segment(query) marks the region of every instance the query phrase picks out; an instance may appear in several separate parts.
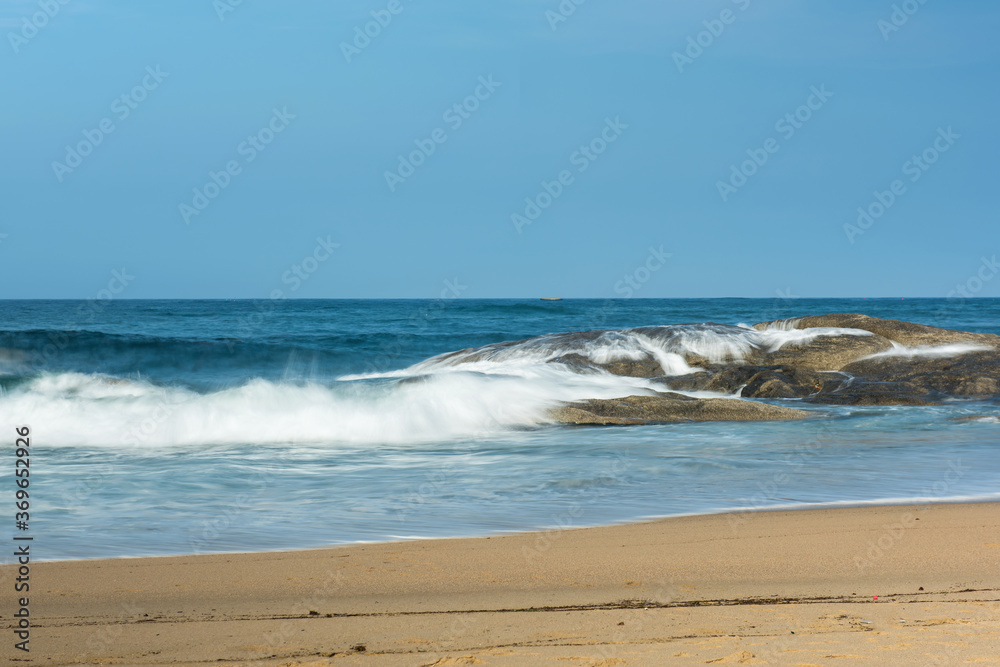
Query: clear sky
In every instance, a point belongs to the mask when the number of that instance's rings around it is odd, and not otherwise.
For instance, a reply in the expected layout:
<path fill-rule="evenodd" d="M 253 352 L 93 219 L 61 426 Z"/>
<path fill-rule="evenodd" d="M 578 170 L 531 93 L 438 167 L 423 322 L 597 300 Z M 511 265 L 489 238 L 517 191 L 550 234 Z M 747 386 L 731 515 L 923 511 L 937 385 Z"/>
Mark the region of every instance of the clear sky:
<path fill-rule="evenodd" d="M 0 0 L 1 135 L 0 298 L 93 298 L 107 288 L 121 298 L 266 298 L 276 290 L 289 297 L 568 297 L 843 296 L 946 296 L 961 284 L 971 296 L 1000 296 L 997 183 L 1000 176 L 1000 4 L 990 0 L 713 0 L 709 1 L 619 0 L 295 0 Z"/>

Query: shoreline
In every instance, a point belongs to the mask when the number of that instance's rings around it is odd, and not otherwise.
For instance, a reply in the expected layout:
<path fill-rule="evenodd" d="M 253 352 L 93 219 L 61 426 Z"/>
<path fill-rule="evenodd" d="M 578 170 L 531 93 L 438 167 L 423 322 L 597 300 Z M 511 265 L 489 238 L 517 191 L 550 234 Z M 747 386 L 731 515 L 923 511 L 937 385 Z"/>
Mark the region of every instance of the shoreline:
<path fill-rule="evenodd" d="M 123 664 L 309 665 L 590 664 L 615 665 L 696 664 L 717 661 L 751 664 L 828 664 L 830 656 L 842 656 L 835 664 L 928 664 L 939 653 L 943 664 L 1000 655 L 1000 512 L 995 502 L 889 505 L 694 515 L 607 526 L 479 537 L 385 542 L 294 551 L 43 562 L 32 563 L 32 663 L 40 656 L 48 666 L 105 660 Z M 0 572 L 8 580 L 15 566 L 4 565 Z"/>
<path fill-rule="evenodd" d="M 431 537 L 425 536 L 401 537 L 382 540 L 360 541 L 313 546 L 257 551 L 219 551 L 192 553 L 110 556 L 99 556 L 84 558 L 33 559 L 33 563 L 62 563 L 133 560 L 214 556 L 246 556 L 308 552 L 364 546 L 402 544 L 414 542 L 434 542 L 444 540 L 480 540 L 484 539 L 580 530 L 594 530 L 631 525 L 638 525 L 676 519 L 730 515 L 755 515 L 760 513 L 847 509 L 871 507 L 898 507 L 944 505 L 989 504 L 1000 503 L 1000 493 L 946 498 L 926 497 L 891 499 L 833 501 L 784 505 L 772 505 L 748 508 L 727 508 L 716 510 L 664 515 L 650 515 L 601 524 L 554 527 L 548 528 L 544 527 L 471 535 Z"/>

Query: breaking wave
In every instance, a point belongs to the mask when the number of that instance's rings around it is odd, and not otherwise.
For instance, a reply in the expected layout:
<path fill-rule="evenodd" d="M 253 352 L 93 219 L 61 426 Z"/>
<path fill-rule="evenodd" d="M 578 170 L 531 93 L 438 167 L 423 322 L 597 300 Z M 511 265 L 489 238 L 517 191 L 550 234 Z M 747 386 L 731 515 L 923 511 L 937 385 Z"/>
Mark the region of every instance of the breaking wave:
<path fill-rule="evenodd" d="M 690 363 L 695 359 L 715 363 L 741 361 L 756 350 L 772 351 L 830 335 L 870 335 L 862 330 L 823 328 L 805 330 L 707 324 L 697 324 L 604 331 L 552 334 L 521 341 L 501 343 L 439 355 L 403 369 L 380 373 L 345 375 L 333 380 L 256 378 L 214 388 L 160 384 L 131 375 L 51 371 L 4 378 L 0 398 L 0 412 L 30 422 L 39 439 L 52 446 L 92 446 L 149 448 L 225 444 L 309 442 L 344 443 L 403 443 L 471 438 L 545 424 L 548 410 L 565 402 L 653 393 L 666 387 L 654 380 L 614 375 L 594 365 L 624 360 L 653 359 L 667 377 L 701 371 Z M 10 360 L 10 371 L 21 365 Z"/>

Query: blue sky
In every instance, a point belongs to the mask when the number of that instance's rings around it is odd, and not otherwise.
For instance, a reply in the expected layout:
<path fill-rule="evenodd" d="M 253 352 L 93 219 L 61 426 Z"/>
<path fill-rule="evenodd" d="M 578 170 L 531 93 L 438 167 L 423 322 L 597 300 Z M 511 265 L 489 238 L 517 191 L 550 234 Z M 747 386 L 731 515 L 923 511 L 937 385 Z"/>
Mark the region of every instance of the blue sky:
<path fill-rule="evenodd" d="M 973 296 L 1000 296 L 991 258 L 1000 253 L 997 194 L 1000 102 L 1000 6 L 993 2 L 830 0 L 714 0 L 705 2 L 509 0 L 482 3 L 455 0 L 219 1 L 0 0 L 0 62 L 3 205 L 0 217 L 0 298 L 93 298 L 110 285 L 119 298 L 266 298 L 277 290 L 287 297 L 438 297 L 450 285 L 463 297 L 775 297 L 776 291 L 797 296 L 946 296 L 960 284 Z"/>

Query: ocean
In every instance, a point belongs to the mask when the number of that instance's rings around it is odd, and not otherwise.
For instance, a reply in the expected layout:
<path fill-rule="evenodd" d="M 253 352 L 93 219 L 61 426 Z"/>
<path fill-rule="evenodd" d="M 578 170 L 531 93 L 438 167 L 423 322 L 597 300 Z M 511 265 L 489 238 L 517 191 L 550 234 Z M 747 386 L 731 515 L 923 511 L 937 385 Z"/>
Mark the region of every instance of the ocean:
<path fill-rule="evenodd" d="M 48 560 L 298 549 L 370 541 L 486 535 L 517 531 L 600 525 L 663 516 L 742 510 L 741 520 L 765 509 L 1000 498 L 1000 402 L 958 400 L 937 406 L 828 406 L 778 402 L 817 411 L 817 418 L 790 422 L 723 422 L 611 427 L 575 427 L 545 422 L 546 411 L 560 402 L 650 392 L 649 380 L 575 371 L 525 351 L 457 367 L 433 357 L 458 350 L 564 332 L 712 322 L 733 325 L 807 315 L 853 312 L 962 330 L 1000 334 L 1000 299 L 788 299 L 452 300 L 113 301 L 0 301 L 0 431 L 8 443 L 3 486 L 14 490 L 14 428 L 31 428 L 31 522 L 33 558 Z M 606 359 L 628 352 L 608 345 L 575 351 Z"/>

